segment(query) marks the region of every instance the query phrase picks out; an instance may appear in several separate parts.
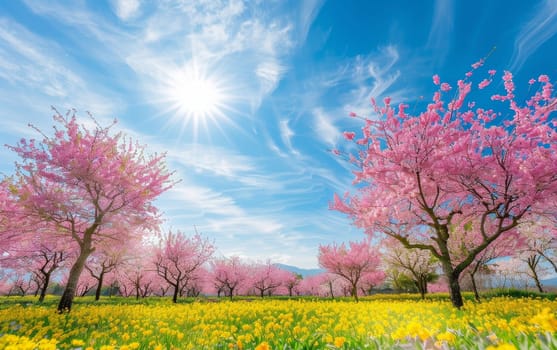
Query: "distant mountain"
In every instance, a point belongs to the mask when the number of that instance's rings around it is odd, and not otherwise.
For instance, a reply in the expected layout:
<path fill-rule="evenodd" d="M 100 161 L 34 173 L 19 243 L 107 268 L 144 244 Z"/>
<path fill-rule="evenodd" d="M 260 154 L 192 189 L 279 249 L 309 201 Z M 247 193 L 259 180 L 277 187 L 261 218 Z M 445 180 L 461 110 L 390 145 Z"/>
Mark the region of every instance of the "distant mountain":
<path fill-rule="evenodd" d="M 325 271 L 322 269 L 305 269 L 294 266 L 277 263 L 275 265 L 280 268 L 284 270 L 290 271 L 303 276 L 304 277 L 320 274 L 321 273 Z"/>
<path fill-rule="evenodd" d="M 541 281 L 542 285 L 544 286 L 548 286 L 557 287 L 557 277 L 553 277 L 553 278 L 546 279 Z"/>

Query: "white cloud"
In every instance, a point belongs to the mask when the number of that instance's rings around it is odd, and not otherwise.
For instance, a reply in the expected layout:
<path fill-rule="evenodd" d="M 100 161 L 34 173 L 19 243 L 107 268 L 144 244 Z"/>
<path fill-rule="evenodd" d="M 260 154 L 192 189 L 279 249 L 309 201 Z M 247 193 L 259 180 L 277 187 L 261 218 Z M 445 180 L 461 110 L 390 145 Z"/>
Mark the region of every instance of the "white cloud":
<path fill-rule="evenodd" d="M 284 119 L 279 121 L 279 129 L 281 137 L 282 140 L 284 144 L 292 154 L 300 155 L 299 154 L 299 152 L 293 147 L 292 142 L 292 138 L 295 134 L 293 130 L 290 128 L 289 124 L 289 120 Z"/>
<path fill-rule="evenodd" d="M 554 36 L 557 32 L 557 2 L 553 0 L 545 0 L 536 10 L 534 14 L 530 19 L 523 27 L 515 39 L 513 56 L 509 65 L 509 70 L 514 72 L 518 71 L 533 53 L 548 40 Z"/>
<path fill-rule="evenodd" d="M 299 37 L 300 43 L 306 42 L 305 41 L 312 24 L 316 18 L 320 10 L 324 3 L 324 0 L 307 0 L 301 2 L 301 8 L 299 12 L 299 20 L 298 24 L 299 28 Z"/>
<path fill-rule="evenodd" d="M 282 76 L 286 72 L 286 67 L 282 66 L 276 62 L 272 61 L 266 61 L 268 62 L 263 62 L 257 66 L 255 72 L 259 80 L 261 85 L 262 93 L 266 95 L 274 91 L 278 84 Z"/>
<path fill-rule="evenodd" d="M 117 0 L 114 2 L 115 12 L 116 14 L 121 20 L 126 21 L 132 18 L 138 14 L 140 6 L 140 0 Z"/>
<path fill-rule="evenodd" d="M 195 210 L 196 213 L 201 213 L 209 215 L 230 216 L 241 216 L 245 215 L 244 210 L 239 207 L 233 198 L 224 195 L 206 187 L 178 183 L 163 196 L 163 200 L 170 200 L 182 210 L 187 211 Z M 171 204 L 169 207 L 173 207 Z"/>
<path fill-rule="evenodd" d="M 3 18 L 0 22 L 0 63 L 0 77 L 6 82 L 0 82 L 5 90 L 11 92 L 5 103 L 11 105 L 24 105 L 42 115 L 50 115 L 50 105 L 58 107 L 62 112 L 70 108 L 85 109 L 102 114 L 113 113 L 117 108 L 118 94 L 106 94 L 105 88 L 89 81 L 87 76 L 81 73 L 78 64 L 66 55 L 64 47 L 55 42 L 43 38 L 31 32 L 17 22 Z M 102 95 L 111 95 L 111 99 L 107 99 Z"/>
<path fill-rule="evenodd" d="M 68 90 L 82 83 L 81 79 L 60 62 L 60 59 L 48 53 L 63 50 L 60 46 L 54 43 L 45 41 L 17 23 L 6 19 L 0 19 L 0 45 L 3 61 L 10 63 L 0 65 L 0 76 L 13 83 L 20 85 L 26 85 L 31 91 L 38 90 L 47 95 L 55 97 L 63 97 L 68 95 Z"/>
<path fill-rule="evenodd" d="M 230 178 L 238 178 L 244 176 L 248 173 L 255 172 L 256 168 L 251 158 L 217 146 L 205 145 L 186 145 L 179 148 L 169 151 L 168 155 L 170 160 L 174 161 L 200 172 L 208 172 L 218 176 L 222 176 Z"/>
<path fill-rule="evenodd" d="M 453 0 L 435 0 L 433 12 L 433 19 L 426 45 L 425 46 L 436 53 L 432 56 L 441 64 L 448 53 L 451 46 L 451 36 L 453 32 L 454 20 L 454 4 Z"/>
<path fill-rule="evenodd" d="M 341 132 L 339 130 L 334 124 L 333 118 L 327 115 L 322 109 L 318 108 L 313 110 L 314 124 L 314 128 L 316 135 L 316 137 L 330 147 L 335 147 L 341 136 Z"/>

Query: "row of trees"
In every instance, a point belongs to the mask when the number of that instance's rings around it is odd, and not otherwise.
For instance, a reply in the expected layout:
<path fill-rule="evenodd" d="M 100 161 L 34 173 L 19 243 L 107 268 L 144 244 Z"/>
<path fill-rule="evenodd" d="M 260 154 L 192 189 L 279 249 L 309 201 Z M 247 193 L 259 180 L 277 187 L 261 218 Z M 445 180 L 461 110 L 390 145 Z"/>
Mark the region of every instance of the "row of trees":
<path fill-rule="evenodd" d="M 428 291 L 447 291 L 446 279 L 439 277 L 440 264 L 427 250 L 407 250 L 393 238 L 382 243 L 382 252 L 368 241 L 320 246 L 318 260 L 325 272 L 317 275 L 304 277 L 282 269 L 271 263 L 252 263 L 237 257 L 213 258 L 214 245 L 198 234 L 187 236 L 178 231 L 158 236 L 157 243 L 105 247 L 94 252 L 86 261 L 85 273 L 81 275 L 76 288 L 76 296 L 94 292 L 95 300 L 99 300 L 103 288 L 110 294 L 139 297 L 171 295 L 175 303 L 180 296 L 216 295 L 232 297 L 236 295 L 281 295 L 352 296 L 357 300 L 359 295 L 369 295 L 379 286 L 388 286 L 399 291 L 418 291 L 423 298 Z M 530 240 L 503 239 L 488 248 L 469 266 L 464 275 L 470 282 L 470 286 L 479 301 L 478 278 L 486 285 L 488 276 L 491 287 L 521 287 L 534 283 L 542 291 L 539 278 L 542 259 L 549 266 L 553 266 L 557 245 L 553 236 L 540 237 L 539 230 L 529 230 L 536 233 Z M 59 285 L 66 285 L 70 269 L 79 252 L 63 243 L 51 240 L 38 241 L 39 236 L 33 236 L 36 240 L 22 241 L 9 249 L 0 260 L 0 266 L 11 273 L 4 275 L 0 284 L 0 294 L 20 294 L 35 293 L 42 302 L 53 278 Z"/>
<path fill-rule="evenodd" d="M 223 258 L 212 258 L 214 245 L 199 235 L 189 237 L 179 232 L 171 232 L 161 237 L 157 245 L 147 245 L 132 247 L 114 247 L 93 253 L 86 262 L 85 269 L 76 287 L 76 295 L 85 295 L 94 289 L 96 301 L 100 298 L 102 288 L 107 286 L 110 291 L 126 296 L 144 297 L 151 295 L 172 295 L 174 303 L 179 296 L 196 296 L 201 293 L 221 296 L 248 295 L 258 295 L 262 297 L 275 294 L 286 295 L 295 295 L 308 294 L 312 291 L 318 291 L 326 279 L 331 284 L 337 279 L 325 273 L 316 277 L 304 279 L 299 275 L 282 269 L 271 263 L 250 263 L 237 257 Z M 29 247 L 20 245 L 11 249 L 1 261 L 5 273 L 0 284 L 0 294 L 17 294 L 36 293 L 42 301 L 53 279 L 62 285 L 66 285 L 69 275 L 69 269 L 79 252 L 69 250 L 63 246 L 56 246 L 53 244 Z M 379 283 L 367 276 L 368 290 Z M 335 291 L 339 288 L 349 289 L 336 280 Z"/>

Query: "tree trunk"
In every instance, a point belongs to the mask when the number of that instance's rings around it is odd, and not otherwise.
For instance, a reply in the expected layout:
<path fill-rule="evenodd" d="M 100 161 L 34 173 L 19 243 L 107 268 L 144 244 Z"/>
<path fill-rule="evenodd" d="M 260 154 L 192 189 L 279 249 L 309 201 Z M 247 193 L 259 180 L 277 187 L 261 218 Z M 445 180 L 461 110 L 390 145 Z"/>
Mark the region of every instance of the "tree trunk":
<path fill-rule="evenodd" d="M 476 302 L 480 302 L 480 296 L 478 291 L 476 282 L 475 277 L 475 273 L 471 273 L 468 275 L 470 275 L 472 286 Z"/>
<path fill-rule="evenodd" d="M 453 306 L 459 309 L 463 306 L 463 300 L 460 286 L 459 281 L 459 277 L 460 273 L 454 270 L 450 262 L 451 261 L 442 261 L 442 265 L 445 275 L 448 280 L 448 284 L 450 295 L 450 299 Z"/>
<path fill-rule="evenodd" d="M 39 300 L 39 302 L 43 302 L 45 298 L 47 289 L 49 284 L 50 277 L 50 273 L 46 273 L 45 275 L 44 273 L 44 282 L 41 289 Z"/>
<path fill-rule="evenodd" d="M 103 282 L 104 276 L 104 271 L 101 271 L 99 275 L 98 283 L 95 294 L 95 301 L 98 301 L 100 298 L 101 293 L 102 289 Z"/>
<path fill-rule="evenodd" d="M 537 271 L 537 267 L 541 259 L 541 255 L 532 255 L 534 256 L 530 256 L 527 260 L 527 263 L 532 273 L 531 277 L 534 279 L 537 288 L 540 293 L 544 293 Z"/>
<path fill-rule="evenodd" d="M 60 301 L 57 309 L 59 313 L 68 312 L 71 310 L 73 299 L 75 295 L 79 278 L 85 266 L 85 263 L 92 251 L 89 247 L 85 248 L 81 248 L 79 256 L 72 267 L 70 271 L 67 284 Z"/>
<path fill-rule="evenodd" d="M 331 296 L 332 299 L 334 299 L 333 286 L 332 282 L 329 281 L 328 283 Z"/>
<path fill-rule="evenodd" d="M 177 285 L 174 285 L 173 299 L 172 298 L 173 303 L 177 303 L 177 301 L 179 290 L 179 284 L 175 284 Z"/>
<path fill-rule="evenodd" d="M 540 293 L 544 293 L 544 291 L 543 289 L 537 273 L 534 269 L 533 272 L 533 276 L 532 276 L 535 282 L 537 288 Z"/>
<path fill-rule="evenodd" d="M 358 283 L 354 283 L 352 284 L 351 293 L 352 297 L 354 298 L 357 303 L 358 301 L 357 284 Z"/>
<path fill-rule="evenodd" d="M 536 275 L 535 280 L 537 288 L 540 293 L 544 293 L 544 291 L 540 282 L 539 278 Z"/>
<path fill-rule="evenodd" d="M 417 287 L 420 294 L 422 300 L 424 300 L 425 299 L 426 289 L 423 284 L 423 280 L 419 279 L 421 280 L 418 280 Z"/>

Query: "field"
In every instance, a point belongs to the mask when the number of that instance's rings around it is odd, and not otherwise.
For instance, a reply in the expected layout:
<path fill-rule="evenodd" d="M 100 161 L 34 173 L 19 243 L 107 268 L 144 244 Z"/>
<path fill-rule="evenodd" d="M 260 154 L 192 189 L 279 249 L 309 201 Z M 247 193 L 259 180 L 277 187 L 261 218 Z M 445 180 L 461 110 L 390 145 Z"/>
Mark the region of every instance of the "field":
<path fill-rule="evenodd" d="M 434 298 L 422 301 L 409 296 L 383 296 L 379 295 L 356 302 L 347 300 L 303 299 L 248 299 L 231 301 L 206 299 L 188 300 L 173 305 L 168 299 L 150 298 L 138 301 L 119 298 L 107 298 L 96 303 L 86 297 L 77 299 L 70 314 L 55 313 L 55 297 L 48 298 L 43 306 L 30 297 L 0 297 L 0 348 L 8 350 L 39 349 L 43 350 L 64 349 L 86 350 L 177 349 L 407 349 L 557 349 L 557 301 L 539 298 L 494 297 L 479 303 L 467 301 L 464 310 L 455 310 L 445 298 Z"/>

